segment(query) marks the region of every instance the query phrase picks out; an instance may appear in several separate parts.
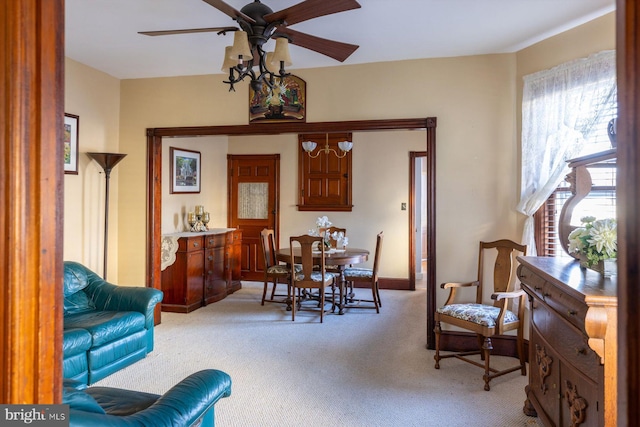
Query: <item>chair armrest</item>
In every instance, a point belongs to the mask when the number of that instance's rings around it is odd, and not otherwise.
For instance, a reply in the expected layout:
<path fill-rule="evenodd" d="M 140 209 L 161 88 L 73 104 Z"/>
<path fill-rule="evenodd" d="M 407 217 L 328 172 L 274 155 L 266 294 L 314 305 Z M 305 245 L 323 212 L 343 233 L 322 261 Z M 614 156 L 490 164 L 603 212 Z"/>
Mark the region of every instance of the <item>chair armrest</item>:
<path fill-rule="evenodd" d="M 450 293 L 444 305 L 448 305 L 452 303 L 455 299 L 456 295 L 456 291 L 461 288 L 474 287 L 478 287 L 480 283 L 479 281 L 475 281 L 471 282 L 450 282 L 442 283 L 441 286 L 442 289 L 449 289 Z"/>
<path fill-rule="evenodd" d="M 167 426 L 176 426 L 181 425 L 190 426 L 211 409 L 218 400 L 231 395 L 231 379 L 229 375 L 219 370 L 209 369 L 192 374 L 177 384 L 164 394 L 150 407 L 130 417 L 141 421 L 143 425 L 155 425 L 160 417 L 168 419 Z"/>
<path fill-rule="evenodd" d="M 520 291 L 508 292 L 500 292 L 494 293 L 491 295 L 491 299 L 498 301 L 504 299 L 511 299 L 519 297 L 526 295 L 525 294 L 524 290 L 518 290 Z"/>
<path fill-rule="evenodd" d="M 474 281 L 472 282 L 450 282 L 442 283 L 440 286 L 442 289 L 457 288 L 478 286 L 480 281 Z"/>

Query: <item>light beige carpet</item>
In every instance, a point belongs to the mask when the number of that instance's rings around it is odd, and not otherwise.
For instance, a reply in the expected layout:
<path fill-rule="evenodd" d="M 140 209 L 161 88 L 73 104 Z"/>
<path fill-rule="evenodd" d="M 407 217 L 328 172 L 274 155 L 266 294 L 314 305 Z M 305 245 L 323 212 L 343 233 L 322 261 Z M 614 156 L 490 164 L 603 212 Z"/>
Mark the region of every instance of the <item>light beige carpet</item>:
<path fill-rule="evenodd" d="M 233 380 L 232 395 L 216 404 L 216 427 L 375 426 L 539 426 L 537 419 L 525 416 L 522 411 L 527 380 L 517 372 L 493 379 L 489 393 L 483 390 L 482 369 L 455 359 L 441 360 L 441 370 L 434 370 L 433 351 L 426 350 L 426 291 L 381 291 L 383 306 L 379 315 L 374 310 L 350 309 L 345 315 L 329 314 L 320 325 L 318 313 L 305 311 L 297 314 L 295 323 L 281 304 L 260 304 L 262 283 L 244 282 L 241 290 L 221 301 L 187 314 L 162 313 L 162 323 L 156 327 L 155 350 L 143 360 L 110 376 L 96 384 L 161 394 L 192 372 L 210 367 L 226 371 Z M 513 364 L 515 359 L 495 357 L 497 364 Z"/>

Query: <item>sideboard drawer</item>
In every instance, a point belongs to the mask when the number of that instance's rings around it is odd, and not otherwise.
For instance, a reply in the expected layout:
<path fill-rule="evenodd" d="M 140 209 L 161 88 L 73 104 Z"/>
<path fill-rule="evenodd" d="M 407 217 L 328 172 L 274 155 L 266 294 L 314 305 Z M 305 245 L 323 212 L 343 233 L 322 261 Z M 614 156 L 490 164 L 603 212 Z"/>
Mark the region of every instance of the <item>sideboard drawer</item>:
<path fill-rule="evenodd" d="M 183 239 L 179 239 L 179 251 L 189 252 L 201 250 L 203 249 L 203 243 L 202 236 L 191 236 Z"/>
<path fill-rule="evenodd" d="M 557 311 L 559 315 L 566 319 L 572 324 L 582 331 L 585 327 L 585 320 L 588 307 L 584 302 L 573 298 L 549 282 L 546 282 L 544 286 L 544 301 L 553 309 Z"/>

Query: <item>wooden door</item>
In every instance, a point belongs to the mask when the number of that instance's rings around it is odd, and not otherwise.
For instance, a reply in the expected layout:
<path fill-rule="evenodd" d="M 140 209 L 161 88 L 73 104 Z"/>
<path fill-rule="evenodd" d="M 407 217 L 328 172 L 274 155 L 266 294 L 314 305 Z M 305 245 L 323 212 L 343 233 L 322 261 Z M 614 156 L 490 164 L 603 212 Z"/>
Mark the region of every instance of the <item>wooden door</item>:
<path fill-rule="evenodd" d="M 241 280 L 263 281 L 264 275 L 264 265 L 260 241 L 260 231 L 265 228 L 274 229 L 275 238 L 278 242 L 279 192 L 279 169 L 280 157 L 278 153 L 273 155 L 228 155 L 229 180 L 228 185 L 228 226 L 242 231 L 241 258 Z"/>

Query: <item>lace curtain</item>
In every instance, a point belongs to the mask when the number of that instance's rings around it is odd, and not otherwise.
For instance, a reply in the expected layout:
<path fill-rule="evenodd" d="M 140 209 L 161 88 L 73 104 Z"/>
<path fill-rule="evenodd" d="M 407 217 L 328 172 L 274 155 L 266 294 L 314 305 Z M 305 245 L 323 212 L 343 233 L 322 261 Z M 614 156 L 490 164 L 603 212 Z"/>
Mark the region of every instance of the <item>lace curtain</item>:
<path fill-rule="evenodd" d="M 585 58 L 569 62 L 551 69 L 532 74 L 524 77 L 522 116 L 522 143 L 521 198 L 516 210 L 526 216 L 522 239 L 523 244 L 527 245 L 528 255 L 536 256 L 536 251 L 533 215 L 549 197 L 562 181 L 569 170 L 565 161 L 581 155 L 581 147 L 585 141 L 585 135 L 590 123 L 595 123 L 602 106 L 602 100 L 615 91 L 616 83 L 615 51 L 603 51 Z"/>

